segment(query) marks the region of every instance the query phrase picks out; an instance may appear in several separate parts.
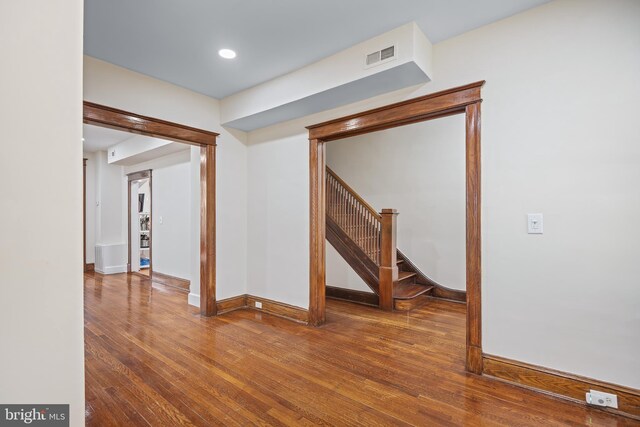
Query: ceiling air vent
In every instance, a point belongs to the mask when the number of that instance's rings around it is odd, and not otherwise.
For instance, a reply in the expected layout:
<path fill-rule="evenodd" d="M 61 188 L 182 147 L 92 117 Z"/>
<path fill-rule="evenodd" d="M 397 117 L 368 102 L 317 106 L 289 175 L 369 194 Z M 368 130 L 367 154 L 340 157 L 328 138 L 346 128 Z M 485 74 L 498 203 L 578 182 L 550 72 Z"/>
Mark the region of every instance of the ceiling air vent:
<path fill-rule="evenodd" d="M 380 62 L 381 55 L 381 51 L 378 51 L 367 55 L 366 60 L 366 65 L 369 66 L 373 65 L 376 63 Z"/>
<path fill-rule="evenodd" d="M 395 46 L 391 46 L 381 50 L 371 53 L 366 56 L 365 68 L 376 66 L 381 64 L 395 59 L 396 55 Z"/>
<path fill-rule="evenodd" d="M 381 50 L 381 61 L 383 61 L 391 58 L 395 56 L 395 48 L 396 47 L 392 46 Z"/>

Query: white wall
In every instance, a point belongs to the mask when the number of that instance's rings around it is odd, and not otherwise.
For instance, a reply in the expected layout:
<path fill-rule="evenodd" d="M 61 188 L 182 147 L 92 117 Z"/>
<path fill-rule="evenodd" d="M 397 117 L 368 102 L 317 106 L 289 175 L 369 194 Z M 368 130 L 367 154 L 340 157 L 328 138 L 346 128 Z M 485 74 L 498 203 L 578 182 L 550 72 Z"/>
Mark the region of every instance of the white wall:
<path fill-rule="evenodd" d="M 373 293 L 371 289 L 353 270 L 350 266 L 327 240 L 326 245 L 325 261 L 326 267 L 326 285 L 329 286 L 337 287 Z"/>
<path fill-rule="evenodd" d="M 640 378 L 636 355 L 640 352 L 640 273 L 637 219 L 640 215 L 640 147 L 636 129 L 640 66 L 640 3 L 636 1 L 562 1 L 552 3 L 437 45 L 435 52 L 439 88 L 482 78 L 488 81 L 483 93 L 483 335 L 485 352 L 639 388 Z M 526 235 L 526 212 L 545 213 L 545 235 Z M 458 66 L 464 57 L 465 68 Z"/>
<path fill-rule="evenodd" d="M 84 99 L 90 101 L 145 115 L 218 132 L 216 191 L 217 207 L 217 298 L 221 299 L 246 293 L 247 224 L 246 198 L 247 188 L 246 133 L 221 128 L 220 123 L 219 101 L 214 99 L 141 74 L 90 57 L 84 56 Z M 191 204 L 199 209 L 199 164 L 195 161 L 200 149 L 192 148 L 191 189 Z M 190 303 L 198 304 L 199 296 L 199 263 L 198 268 L 192 271 Z M 192 253 L 199 253 L 199 215 L 191 225 L 191 239 Z"/>
<path fill-rule="evenodd" d="M 126 181 L 124 174 L 124 168 L 121 166 L 108 164 L 106 151 L 95 152 L 96 166 L 96 244 L 106 245 L 119 244 L 126 244 L 127 240 L 126 194 L 123 191 L 123 186 Z"/>
<path fill-rule="evenodd" d="M 640 1 L 559 0 L 435 45 L 433 83 L 250 133 L 249 158 L 249 186 L 250 198 L 263 190 L 268 192 L 260 203 L 250 202 L 249 271 L 258 271 L 248 285 L 264 292 L 263 296 L 306 307 L 308 283 L 308 143 L 304 126 L 372 107 L 484 79 L 482 112 L 483 226 L 483 343 L 485 352 L 629 386 L 640 388 L 640 371 L 637 367 L 637 355 L 640 351 L 640 272 L 637 219 L 640 215 L 640 147 L 636 129 L 640 66 Z M 526 235 L 526 213 L 545 213 L 545 235 Z M 267 253 L 287 252 L 287 274 L 280 277 L 276 290 L 270 279 L 259 274 L 282 269 L 282 257 Z M 261 223 L 268 228 L 251 225 L 260 208 L 268 220 Z M 289 222 L 276 220 L 275 215 L 288 215 Z"/>
<path fill-rule="evenodd" d="M 95 234 L 96 230 L 96 156 L 94 152 L 87 152 L 83 154 L 83 158 L 87 159 L 86 164 L 86 245 L 85 249 L 86 253 L 86 263 L 95 263 L 95 248 L 96 238 Z"/>
<path fill-rule="evenodd" d="M 126 193 L 123 189 L 126 183 L 126 178 L 123 174 L 124 170 L 122 166 L 108 164 L 108 153 L 104 151 L 98 151 L 93 153 L 95 169 L 95 206 L 94 210 L 95 216 L 95 246 L 89 249 L 94 255 L 96 271 L 105 274 L 123 273 L 127 271 L 127 217 L 126 210 L 127 206 Z M 103 255 L 98 255 L 98 249 Z"/>
<path fill-rule="evenodd" d="M 82 289 L 82 155 L 81 104 L 83 3 L 79 0 L 35 0 L 30 2 L 0 1 L 0 51 L 6 60 L 0 68 L 0 109 L 3 137 L 3 152 L 0 158 L 0 191 L 2 202 L 0 213 L 0 300 L 0 402 L 5 403 L 49 403 L 70 404 L 72 426 L 84 426 L 84 367 Z"/>
<path fill-rule="evenodd" d="M 425 274 L 443 286 L 462 290 L 466 289 L 465 240 L 465 119 L 463 114 L 335 141 L 326 144 L 327 165 L 343 179 L 379 212 L 384 208 L 398 209 L 398 248 Z M 371 291 L 331 246 L 331 255 L 327 256 L 327 283 L 336 286 Z"/>
<path fill-rule="evenodd" d="M 270 136 L 264 132 L 252 136 L 248 159 L 249 180 L 248 195 L 248 294 L 264 297 L 307 308 L 309 291 L 308 284 L 309 270 L 308 249 L 309 219 L 308 200 L 308 145 L 295 136 L 266 142 Z"/>
<path fill-rule="evenodd" d="M 191 280 L 191 257 L 199 258 L 199 252 L 191 253 L 191 222 L 192 212 L 191 193 L 184 190 L 190 187 L 190 150 L 184 151 L 125 168 L 125 173 L 152 169 L 152 191 L 151 195 L 152 213 L 152 255 L 153 271 Z"/>
<path fill-rule="evenodd" d="M 192 254 L 190 250 L 190 229 L 191 207 L 190 192 L 183 190 L 189 186 L 190 178 L 190 165 L 188 161 L 171 166 L 154 170 L 153 179 L 154 190 L 153 195 L 153 217 L 152 221 L 153 239 L 152 247 L 153 265 L 154 271 L 190 280 L 191 276 L 190 267 L 190 260 L 192 256 L 198 257 L 199 253 Z"/>

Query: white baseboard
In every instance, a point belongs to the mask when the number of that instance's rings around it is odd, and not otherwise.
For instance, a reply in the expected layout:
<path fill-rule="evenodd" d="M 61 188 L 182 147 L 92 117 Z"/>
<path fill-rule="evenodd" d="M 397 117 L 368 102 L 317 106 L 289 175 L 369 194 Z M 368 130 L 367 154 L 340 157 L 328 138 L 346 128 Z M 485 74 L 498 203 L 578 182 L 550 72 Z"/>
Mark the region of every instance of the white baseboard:
<path fill-rule="evenodd" d="M 200 307 L 200 295 L 192 293 L 189 293 L 188 298 L 188 304 L 191 305 L 198 307 Z"/>
<path fill-rule="evenodd" d="M 105 274 L 106 275 L 110 274 L 125 273 L 127 272 L 127 267 L 126 265 L 123 265 L 119 266 L 110 266 L 106 267 L 102 270 L 95 268 L 95 271 L 101 274 Z"/>

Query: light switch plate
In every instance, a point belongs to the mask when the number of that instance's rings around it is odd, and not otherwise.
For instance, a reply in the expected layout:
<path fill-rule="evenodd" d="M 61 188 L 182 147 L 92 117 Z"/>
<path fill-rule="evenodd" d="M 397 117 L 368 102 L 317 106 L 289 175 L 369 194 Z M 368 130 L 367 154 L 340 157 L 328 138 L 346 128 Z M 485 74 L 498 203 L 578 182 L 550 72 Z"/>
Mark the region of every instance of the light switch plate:
<path fill-rule="evenodd" d="M 543 234 L 543 213 L 531 213 L 527 215 L 528 220 L 527 222 L 528 230 L 528 234 Z"/>

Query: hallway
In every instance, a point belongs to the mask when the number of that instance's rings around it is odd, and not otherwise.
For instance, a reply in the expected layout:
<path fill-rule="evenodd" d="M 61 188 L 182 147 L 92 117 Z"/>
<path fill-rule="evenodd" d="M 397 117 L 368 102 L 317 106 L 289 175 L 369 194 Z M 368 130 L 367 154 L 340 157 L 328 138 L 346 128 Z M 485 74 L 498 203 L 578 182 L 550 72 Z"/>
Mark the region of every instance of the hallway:
<path fill-rule="evenodd" d="M 327 301 L 327 324 L 320 328 L 311 328 L 269 315 L 247 310 L 231 312 L 216 318 L 201 318 L 196 308 L 187 305 L 185 294 L 154 284 L 142 277 L 123 274 L 104 276 L 87 272 L 85 276 L 85 295 L 86 421 L 88 426 L 131 425 L 169 426 L 184 425 L 428 425 L 633 425 L 633 421 L 470 374 L 464 373 L 464 306 L 447 302 L 433 301 L 410 313 L 388 313 L 372 308 L 331 300 Z"/>

